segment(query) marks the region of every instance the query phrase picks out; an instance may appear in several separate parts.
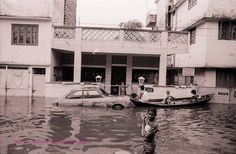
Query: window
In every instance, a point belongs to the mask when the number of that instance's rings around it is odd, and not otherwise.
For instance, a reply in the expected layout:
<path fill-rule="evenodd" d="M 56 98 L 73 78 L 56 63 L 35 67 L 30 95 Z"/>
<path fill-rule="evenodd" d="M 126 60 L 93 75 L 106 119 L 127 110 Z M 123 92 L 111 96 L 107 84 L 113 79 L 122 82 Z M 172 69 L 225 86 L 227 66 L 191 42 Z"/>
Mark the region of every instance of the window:
<path fill-rule="evenodd" d="M 65 97 L 68 99 L 77 99 L 82 98 L 83 95 L 81 94 L 83 94 L 82 91 L 75 91 L 71 93 L 67 96 Z"/>
<path fill-rule="evenodd" d="M 145 81 L 143 81 L 147 84 L 158 84 L 158 77 L 159 77 L 158 75 L 159 71 L 157 70 L 153 70 L 137 69 L 133 69 L 132 74 L 132 82 L 138 82 L 138 78 L 141 76 L 145 78 Z"/>
<path fill-rule="evenodd" d="M 218 38 L 224 40 L 236 40 L 236 21 L 220 21 L 219 24 L 219 33 Z"/>
<path fill-rule="evenodd" d="M 191 9 L 195 4 L 196 6 L 197 1 L 198 0 L 188 0 L 188 9 Z"/>
<path fill-rule="evenodd" d="M 45 73 L 45 68 L 33 68 L 33 74 L 39 74 L 44 75 Z"/>
<path fill-rule="evenodd" d="M 232 87 L 236 87 L 236 69 L 217 69 L 216 74 L 216 87 L 226 87 L 230 88 Z"/>
<path fill-rule="evenodd" d="M 190 44 L 195 44 L 196 42 L 196 28 L 195 28 L 191 30 L 190 31 Z"/>
<path fill-rule="evenodd" d="M 105 68 L 98 68 L 82 67 L 81 76 L 81 82 L 96 82 L 95 79 L 96 76 L 99 75 L 102 77 L 102 81 L 100 82 L 104 82 L 105 80 Z"/>
<path fill-rule="evenodd" d="M 12 24 L 12 45 L 38 45 L 38 25 L 33 25 L 17 24 Z"/>
<path fill-rule="evenodd" d="M 101 98 L 102 97 L 99 93 L 99 92 L 95 90 L 90 90 L 92 91 L 85 91 L 84 94 L 84 98 Z"/>

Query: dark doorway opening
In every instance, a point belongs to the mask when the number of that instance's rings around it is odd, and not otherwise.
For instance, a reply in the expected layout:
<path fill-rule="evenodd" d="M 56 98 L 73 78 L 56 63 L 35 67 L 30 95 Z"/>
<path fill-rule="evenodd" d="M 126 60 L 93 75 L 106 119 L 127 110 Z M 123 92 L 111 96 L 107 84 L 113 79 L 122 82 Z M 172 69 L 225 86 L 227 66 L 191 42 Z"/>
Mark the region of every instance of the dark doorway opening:
<path fill-rule="evenodd" d="M 73 76 L 74 72 L 73 67 L 62 67 L 62 80 L 65 81 L 73 81 Z"/>
<path fill-rule="evenodd" d="M 126 82 L 126 67 L 122 66 L 112 66 L 112 70 L 111 85 L 112 85 L 111 88 L 111 94 L 114 95 L 118 95 L 120 94 L 120 90 L 119 87 L 122 83 L 123 82 L 125 86 Z"/>

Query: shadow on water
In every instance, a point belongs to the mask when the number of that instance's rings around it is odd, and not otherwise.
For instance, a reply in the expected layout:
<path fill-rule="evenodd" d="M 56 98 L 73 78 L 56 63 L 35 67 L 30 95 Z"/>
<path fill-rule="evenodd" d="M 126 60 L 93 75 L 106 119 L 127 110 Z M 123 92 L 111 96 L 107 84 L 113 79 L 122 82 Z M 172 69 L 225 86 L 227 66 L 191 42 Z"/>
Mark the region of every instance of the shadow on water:
<path fill-rule="evenodd" d="M 132 153 L 140 153 L 142 150 L 143 139 L 140 134 L 142 121 L 141 114 L 147 111 L 148 108 L 133 108 L 121 110 L 113 110 L 110 108 L 92 108 L 70 107 L 57 107 L 50 104 L 53 100 L 46 98 L 37 97 L 32 100 L 27 97 L 9 97 L 7 101 L 4 101 L 4 97 L 0 98 L 0 154 L 11 153 L 11 154 L 40 153 L 63 153 L 79 153 L 95 154 L 93 153 L 110 154 L 120 151 L 124 151 Z M 234 153 L 236 150 L 236 113 L 236 105 L 209 104 L 209 105 L 195 108 L 173 109 L 158 109 L 157 114 L 159 125 L 159 130 L 156 149 L 157 153 L 165 154 L 176 153 Z"/>

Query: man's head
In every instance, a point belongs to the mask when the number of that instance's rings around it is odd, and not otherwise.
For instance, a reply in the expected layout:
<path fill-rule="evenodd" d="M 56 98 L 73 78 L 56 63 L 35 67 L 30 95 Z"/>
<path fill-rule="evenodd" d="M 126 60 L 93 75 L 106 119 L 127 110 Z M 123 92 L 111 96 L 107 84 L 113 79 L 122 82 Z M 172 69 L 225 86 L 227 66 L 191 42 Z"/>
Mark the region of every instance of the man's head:
<path fill-rule="evenodd" d="M 167 89 L 166 94 L 169 95 L 170 93 L 169 89 L 168 91 Z"/>
<path fill-rule="evenodd" d="M 196 95 L 196 90 L 193 89 L 191 92 L 193 95 Z"/>

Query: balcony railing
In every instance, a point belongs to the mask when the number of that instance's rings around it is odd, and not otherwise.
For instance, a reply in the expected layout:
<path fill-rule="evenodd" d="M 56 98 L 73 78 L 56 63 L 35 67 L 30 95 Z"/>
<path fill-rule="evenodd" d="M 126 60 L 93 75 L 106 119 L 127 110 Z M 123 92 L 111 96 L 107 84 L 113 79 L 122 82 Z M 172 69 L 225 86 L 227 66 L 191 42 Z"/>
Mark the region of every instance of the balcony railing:
<path fill-rule="evenodd" d="M 69 42 L 73 43 L 72 39 L 77 39 L 77 37 L 81 40 L 86 42 L 90 41 L 90 43 L 94 42 L 98 43 L 98 41 L 109 42 L 113 44 L 113 45 L 118 44 L 122 42 L 133 43 L 140 43 L 141 46 L 146 45 L 145 47 L 149 46 L 153 46 L 155 48 L 162 48 L 160 47 L 167 48 L 173 50 L 183 51 L 181 50 L 187 51 L 188 41 L 188 33 L 184 32 L 164 31 L 147 30 L 139 29 L 136 30 L 126 29 L 110 28 L 90 27 L 54 27 L 54 39 L 63 41 L 63 40 L 67 41 L 67 46 Z M 162 46 L 167 43 L 167 47 Z"/>
<path fill-rule="evenodd" d="M 82 40 L 92 40 L 111 41 L 116 41 L 120 40 L 134 42 L 159 42 L 161 38 L 161 33 L 160 31 L 146 30 L 133 30 L 119 29 L 99 28 L 88 28 L 84 27 L 83 29 L 82 27 Z M 54 38 L 59 39 L 75 39 L 75 36 L 76 28 L 72 27 L 55 27 L 54 30 Z"/>

